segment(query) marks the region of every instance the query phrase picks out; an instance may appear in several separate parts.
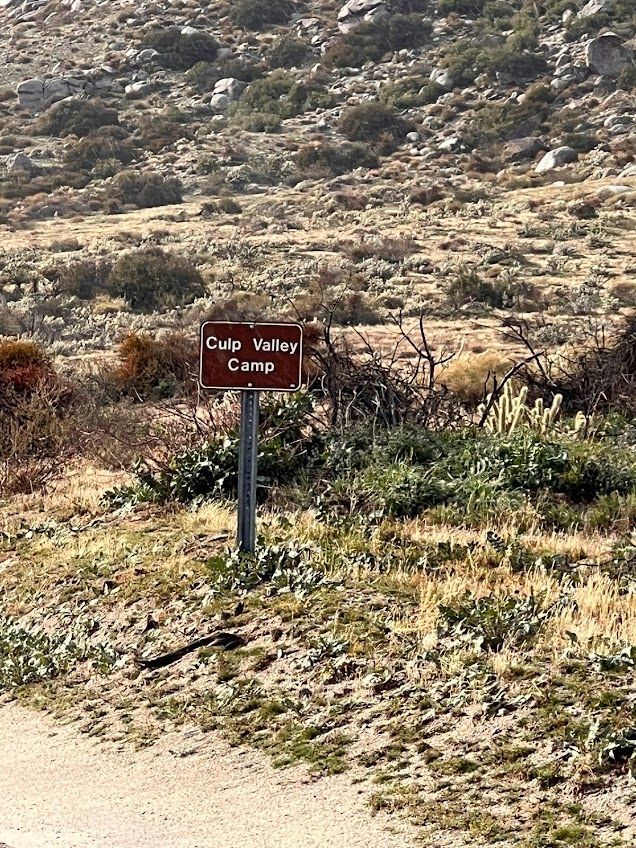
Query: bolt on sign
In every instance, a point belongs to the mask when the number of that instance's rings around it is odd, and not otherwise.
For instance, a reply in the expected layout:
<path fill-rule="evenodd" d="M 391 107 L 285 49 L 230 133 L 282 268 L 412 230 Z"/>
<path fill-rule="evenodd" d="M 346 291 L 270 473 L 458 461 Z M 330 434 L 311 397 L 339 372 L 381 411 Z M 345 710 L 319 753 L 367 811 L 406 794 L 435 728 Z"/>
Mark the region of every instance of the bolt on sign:
<path fill-rule="evenodd" d="M 262 391 L 298 391 L 302 383 L 302 353 L 303 327 L 295 323 L 209 321 L 201 325 L 200 383 L 203 388 L 223 390 Z"/>

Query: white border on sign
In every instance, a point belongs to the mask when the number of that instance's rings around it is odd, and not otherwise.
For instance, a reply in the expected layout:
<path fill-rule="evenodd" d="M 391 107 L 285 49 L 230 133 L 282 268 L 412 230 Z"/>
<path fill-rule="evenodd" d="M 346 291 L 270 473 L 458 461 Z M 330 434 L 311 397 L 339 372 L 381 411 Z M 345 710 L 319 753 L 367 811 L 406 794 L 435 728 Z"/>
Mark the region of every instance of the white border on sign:
<path fill-rule="evenodd" d="M 206 321 L 201 324 L 200 329 L 199 383 L 200 388 L 223 391 L 262 391 L 291 392 L 300 390 L 302 386 L 302 371 L 304 331 L 303 325 L 297 322 L 269 322 L 261 321 L 257 322 L 223 321 Z M 300 350 L 298 376 L 298 383 L 288 388 L 254 388 L 250 386 L 222 386 L 204 385 L 203 380 L 203 339 L 205 327 L 211 324 L 219 325 L 248 327 L 254 329 L 260 326 L 275 327 L 297 327 L 300 332 Z"/>

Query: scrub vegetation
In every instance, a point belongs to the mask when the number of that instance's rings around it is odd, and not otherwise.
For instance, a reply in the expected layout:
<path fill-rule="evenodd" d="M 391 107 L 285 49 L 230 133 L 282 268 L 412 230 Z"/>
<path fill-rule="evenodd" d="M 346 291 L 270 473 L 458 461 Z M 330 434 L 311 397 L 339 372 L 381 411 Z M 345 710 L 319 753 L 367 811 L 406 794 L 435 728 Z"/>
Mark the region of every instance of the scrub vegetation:
<path fill-rule="evenodd" d="M 164 729 L 196 724 L 267 752 L 277 768 L 298 764 L 318 776 L 348 771 L 366 783 L 372 808 L 408 816 L 431 844 L 443 837 L 458 846 L 628 846 L 634 834 L 636 606 L 636 541 L 631 532 L 636 505 L 636 437 L 627 411 L 633 399 L 629 367 L 619 354 L 634 328 L 626 321 L 620 334 L 564 363 L 535 353 L 501 379 L 493 375 L 479 404 L 462 399 L 443 382 L 453 359 L 431 354 L 422 325 L 418 357 L 407 366 L 357 351 L 341 334 L 307 331 L 306 364 L 308 391 L 263 397 L 258 486 L 260 513 L 256 554 L 238 554 L 233 546 L 238 455 L 238 400 L 232 393 L 199 399 L 192 393 L 193 354 L 172 339 L 127 338 L 116 371 L 64 379 L 73 389 L 62 407 L 43 397 L 43 386 L 59 387 L 62 380 L 44 351 L 25 344 L 4 350 L 2 378 L 20 400 L 21 421 L 50 403 L 46 425 L 55 440 L 70 423 L 95 435 L 76 448 L 66 468 L 4 502 L 1 547 L 0 689 L 13 698 L 75 717 L 92 736 L 149 746 Z M 621 375 L 621 394 L 598 393 L 592 369 Z M 6 469 L 6 491 L 20 491 L 18 470 Z M 46 464 L 46 449 L 31 441 L 27 456 Z M 577 379 L 577 368 L 587 369 L 587 389 Z M 3 412 L 9 434 L 15 412 Z"/>
<path fill-rule="evenodd" d="M 347 771 L 374 807 L 415 821 L 427 848 L 618 848 L 636 845 L 636 196 L 634 0 L 196 0 L 119 3 L 0 0 L 0 31 L 6 34 L 0 86 L 0 699 L 13 698 L 72 719 L 93 736 L 145 747 L 168 729 L 193 725 L 265 751 L 277 767 L 301 766 L 317 776 Z M 301 321 L 305 330 L 302 392 L 261 397 L 256 555 L 235 552 L 240 401 L 235 393 L 202 392 L 198 384 L 199 325 L 204 321 Z"/>

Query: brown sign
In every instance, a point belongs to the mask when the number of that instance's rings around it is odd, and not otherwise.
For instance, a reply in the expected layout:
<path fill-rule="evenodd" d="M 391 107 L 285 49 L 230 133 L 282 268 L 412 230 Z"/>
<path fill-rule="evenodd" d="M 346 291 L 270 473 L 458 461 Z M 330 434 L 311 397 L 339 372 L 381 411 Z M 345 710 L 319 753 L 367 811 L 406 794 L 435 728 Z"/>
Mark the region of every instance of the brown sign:
<path fill-rule="evenodd" d="M 295 391 L 301 387 L 303 327 L 296 323 L 235 322 L 211 321 L 203 323 L 201 329 L 200 384 L 205 389 Z"/>

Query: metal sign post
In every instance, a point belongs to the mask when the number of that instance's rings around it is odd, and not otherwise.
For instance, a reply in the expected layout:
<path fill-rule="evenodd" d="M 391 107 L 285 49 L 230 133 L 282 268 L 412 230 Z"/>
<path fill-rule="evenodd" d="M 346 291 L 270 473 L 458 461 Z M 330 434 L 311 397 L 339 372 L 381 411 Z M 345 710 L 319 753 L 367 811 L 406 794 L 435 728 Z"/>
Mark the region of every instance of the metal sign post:
<path fill-rule="evenodd" d="M 258 434 L 259 412 L 259 391 L 243 391 L 241 395 L 241 411 L 240 434 L 238 491 L 238 522 L 237 543 L 239 550 L 243 553 L 254 554 L 256 545 L 256 505 L 257 483 Z"/>
<path fill-rule="evenodd" d="M 303 326 L 290 322 L 244 322 L 211 321 L 202 323 L 201 332 L 199 383 L 202 389 L 241 391 L 241 410 L 238 497 L 238 518 L 237 541 L 239 552 L 254 554 L 256 546 L 256 509 L 259 401 L 260 391 L 292 392 L 300 390 L 302 383 L 303 341 Z"/>

